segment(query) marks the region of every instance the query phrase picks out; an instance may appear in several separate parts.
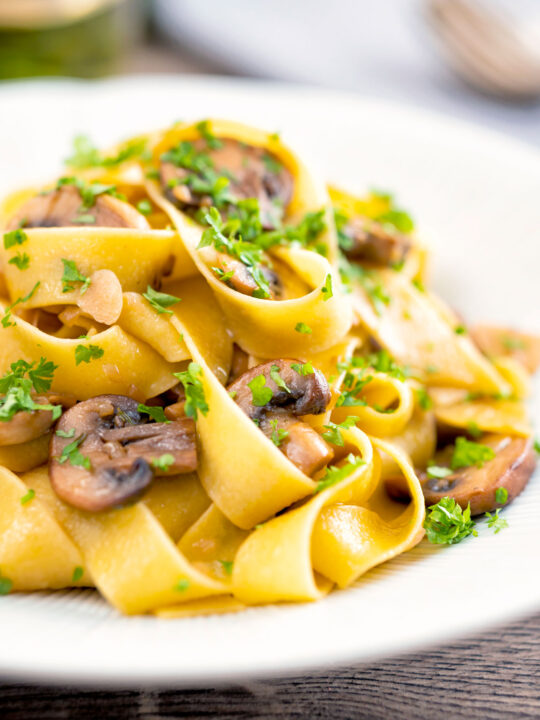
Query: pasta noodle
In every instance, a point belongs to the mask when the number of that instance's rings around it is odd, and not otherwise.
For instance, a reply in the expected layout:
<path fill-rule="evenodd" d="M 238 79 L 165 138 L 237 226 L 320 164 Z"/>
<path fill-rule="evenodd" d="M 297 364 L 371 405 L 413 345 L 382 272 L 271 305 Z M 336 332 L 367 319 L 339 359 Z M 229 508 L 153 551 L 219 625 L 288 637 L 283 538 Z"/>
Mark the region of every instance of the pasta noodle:
<path fill-rule="evenodd" d="M 91 586 L 122 613 L 174 618 L 241 611 L 250 605 L 320 600 L 335 587 L 347 588 L 372 568 L 414 547 L 426 534 L 432 542 L 453 542 L 468 507 L 475 515 L 501 508 L 523 489 L 534 468 L 530 423 L 523 403 L 539 356 L 536 337 L 499 328 L 466 328 L 452 310 L 425 288 L 427 251 L 416 235 L 413 221 L 386 192 L 360 197 L 322 183 L 280 136 L 230 121 L 210 119 L 132 138 L 105 152 L 80 142 L 64 176 L 45 186 L 14 191 L 2 204 L 0 262 L 0 593 Z M 426 518 L 426 503 L 432 513 L 444 505 L 450 525 Z"/>

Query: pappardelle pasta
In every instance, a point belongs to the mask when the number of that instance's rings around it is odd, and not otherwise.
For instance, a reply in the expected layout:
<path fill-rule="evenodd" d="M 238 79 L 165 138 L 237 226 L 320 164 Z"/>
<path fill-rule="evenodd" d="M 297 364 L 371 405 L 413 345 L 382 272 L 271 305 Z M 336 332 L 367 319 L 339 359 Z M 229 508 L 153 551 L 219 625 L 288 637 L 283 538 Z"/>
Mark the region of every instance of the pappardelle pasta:
<path fill-rule="evenodd" d="M 524 404 L 531 376 L 540 362 L 540 338 L 496 326 L 471 327 L 425 287 L 427 250 L 417 237 L 411 217 L 388 194 L 374 191 L 362 197 L 322 184 L 279 135 L 216 118 L 132 138 L 103 153 L 86 138 L 78 137 L 65 174 L 45 187 L 20 190 L 4 200 L 0 218 L 3 240 L 0 250 L 0 593 L 94 586 L 119 612 L 174 617 L 236 611 L 255 604 L 318 600 L 336 587 L 348 587 L 367 571 L 426 540 L 450 545 L 478 532 L 474 516 L 486 516 L 485 527 L 499 533 L 507 523 L 500 511 L 526 486 L 535 466 L 534 440 Z"/>

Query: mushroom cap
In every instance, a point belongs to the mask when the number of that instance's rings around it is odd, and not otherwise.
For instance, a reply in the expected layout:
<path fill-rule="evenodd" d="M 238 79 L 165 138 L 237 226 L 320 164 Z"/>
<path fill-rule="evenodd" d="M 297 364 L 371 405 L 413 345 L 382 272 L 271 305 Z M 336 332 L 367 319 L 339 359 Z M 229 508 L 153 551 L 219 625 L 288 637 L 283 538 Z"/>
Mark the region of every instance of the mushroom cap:
<path fill-rule="evenodd" d="M 0 447 L 24 443 L 36 439 L 49 431 L 54 422 L 52 411 L 46 410 L 20 411 L 15 413 L 11 419 L 0 423 Z M 61 405 L 65 408 L 71 407 L 76 401 L 75 397 L 67 394 L 44 393 L 33 397 L 34 402 L 41 404 Z"/>
<path fill-rule="evenodd" d="M 401 262 L 405 258 L 411 247 L 411 242 L 410 238 L 396 230 L 390 229 L 382 224 L 363 216 L 353 216 L 343 228 L 343 232 L 351 242 L 351 247 L 343 249 L 348 259 L 365 261 L 386 266 Z"/>
<path fill-rule="evenodd" d="M 194 140 L 192 144 L 196 151 L 203 153 L 212 161 L 215 172 L 230 179 L 228 193 L 236 199 L 256 198 L 259 202 L 262 224 L 265 229 L 272 229 L 276 227 L 284 210 L 290 202 L 293 191 L 293 178 L 288 169 L 270 152 L 264 148 L 249 145 L 234 139 L 220 138 L 221 147 L 215 149 L 207 147 L 205 139 Z M 196 208 L 210 205 L 209 197 L 195 192 L 184 181 L 192 173 L 184 168 L 177 167 L 171 162 L 165 161 L 161 163 L 161 182 L 172 201 L 181 206 Z M 171 189 L 169 182 L 177 179 L 182 182 Z"/>
<path fill-rule="evenodd" d="M 232 273 L 231 277 L 227 280 L 227 284 L 238 292 L 251 296 L 259 289 L 259 286 L 250 272 L 247 266 L 239 260 L 219 251 L 216 255 L 216 266 L 226 273 Z M 267 265 L 261 264 L 259 267 L 262 274 L 268 283 L 270 299 L 278 299 L 282 293 L 283 289 L 282 284 L 278 275 L 272 268 Z"/>
<path fill-rule="evenodd" d="M 8 230 L 17 229 L 24 220 L 24 228 L 41 227 L 60 227 L 88 225 L 92 227 L 115 227 L 134 228 L 147 231 L 150 227 L 146 218 L 127 202 L 107 194 L 98 195 L 93 206 L 87 209 L 81 209 L 82 199 L 79 191 L 76 186 L 68 184 L 50 192 L 34 196 L 25 203 L 7 225 Z M 90 215 L 94 218 L 94 222 L 88 223 L 81 223 L 76 220 L 82 215 Z"/>
<path fill-rule="evenodd" d="M 443 478 L 430 478 L 425 470 L 418 473 L 427 506 L 436 504 L 444 497 L 451 497 L 464 509 L 470 504 L 472 516 L 492 511 L 502 505 L 496 501 L 495 495 L 497 488 L 505 488 L 508 493 L 507 505 L 523 490 L 535 469 L 536 459 L 532 437 L 515 437 L 497 434 L 486 434 L 478 441 L 492 448 L 496 455 L 481 467 L 471 466 L 462 468 Z M 391 478 L 385 481 L 387 489 L 391 497 L 398 500 L 407 499 L 407 492 L 400 478 Z M 448 446 L 436 454 L 434 460 L 436 465 L 448 466 L 454 446 Z"/>
<path fill-rule="evenodd" d="M 303 363 L 299 360 L 289 359 L 279 359 L 266 362 L 250 369 L 228 386 L 229 392 L 233 392 L 235 401 L 248 416 L 253 419 L 259 419 L 269 411 L 279 408 L 286 409 L 291 416 L 299 416 L 311 414 L 320 414 L 324 412 L 331 399 L 331 393 L 326 379 L 322 373 L 316 369 L 312 373 L 305 375 L 298 373 L 291 365 Z M 272 392 L 272 397 L 265 406 L 260 407 L 253 404 L 253 398 L 249 383 L 260 375 L 264 376 L 266 385 Z M 271 377 L 272 369 L 276 366 L 278 373 L 288 390 L 278 386 Z"/>
<path fill-rule="evenodd" d="M 194 471 L 197 465 L 197 457 L 194 421 L 188 417 L 169 423 L 150 423 L 147 416 L 139 413 L 137 401 L 123 395 L 101 395 L 77 404 L 62 416 L 57 427 L 64 437 L 54 434 L 51 443 L 49 473 L 52 487 L 60 498 L 74 507 L 91 512 L 100 511 L 120 506 L 137 499 L 150 483 L 155 474 L 173 474 Z M 77 449 L 90 465 L 72 464 L 69 458 L 60 463 L 62 453 L 70 443 L 75 443 Z M 165 465 L 155 463 L 168 455 Z"/>

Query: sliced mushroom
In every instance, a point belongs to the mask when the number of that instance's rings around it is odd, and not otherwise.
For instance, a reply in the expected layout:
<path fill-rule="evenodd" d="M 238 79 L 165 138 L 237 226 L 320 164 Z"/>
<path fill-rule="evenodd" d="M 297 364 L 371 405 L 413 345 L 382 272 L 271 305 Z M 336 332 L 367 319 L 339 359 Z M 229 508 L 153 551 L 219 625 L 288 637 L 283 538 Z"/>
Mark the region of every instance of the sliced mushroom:
<path fill-rule="evenodd" d="M 329 386 L 323 374 L 317 370 L 307 375 L 300 374 L 291 366 L 299 361 L 288 359 L 282 359 L 264 363 L 245 372 L 228 386 L 228 391 L 243 411 L 255 422 L 266 436 L 274 440 L 282 452 L 301 470 L 309 475 L 327 464 L 333 458 L 333 451 L 323 438 L 307 423 L 299 419 L 300 415 L 319 414 L 325 411 L 331 397 Z M 258 376 L 263 376 L 267 387 L 272 391 L 272 396 L 264 406 L 258 406 L 253 403 L 253 395 L 249 384 Z M 276 370 L 287 389 L 277 385 L 270 375 Z M 279 440 L 279 430 L 285 431 L 286 435 Z"/>
<path fill-rule="evenodd" d="M 226 281 L 228 285 L 238 292 L 251 296 L 253 296 L 260 288 L 249 269 L 244 263 L 224 253 L 216 253 L 216 267 L 224 273 L 230 274 Z M 282 293 L 282 286 L 279 277 L 276 272 L 266 265 L 262 264 L 259 267 L 261 273 L 269 285 L 269 293 L 270 299 L 279 299 Z"/>
<path fill-rule="evenodd" d="M 488 434 L 481 437 L 479 442 L 493 449 L 496 454 L 494 458 L 488 461 L 481 467 L 473 466 L 462 468 L 443 478 L 431 478 L 425 470 L 418 473 L 427 506 L 436 504 L 445 496 L 453 497 L 464 510 L 470 502 L 472 516 L 492 511 L 502 505 L 496 501 L 495 495 L 497 488 L 505 488 L 508 493 L 507 504 L 511 502 L 525 487 L 535 468 L 536 458 L 532 438 L 517 437 L 495 434 Z M 386 480 L 386 487 L 391 497 L 398 500 L 407 499 L 407 493 L 402 481 L 398 478 Z M 434 462 L 436 466 L 449 467 L 454 446 L 448 446 L 435 455 Z"/>
<path fill-rule="evenodd" d="M 0 422 L 0 447 L 28 442 L 37 438 L 48 432 L 54 422 L 52 411 L 48 410 L 17 411 L 9 421 Z M 38 404 L 58 405 L 64 408 L 72 407 L 76 401 L 74 396 L 66 394 L 60 394 L 51 392 L 38 395 L 31 398 Z"/>
<path fill-rule="evenodd" d="M 470 334 L 473 340 L 482 352 L 489 357 L 511 357 L 521 363 L 530 374 L 534 373 L 540 366 L 540 336 L 524 333 L 513 329 L 480 325 L 470 329 Z"/>
<path fill-rule="evenodd" d="M 405 235 L 389 228 L 375 221 L 363 216 L 352 217 L 342 230 L 349 241 L 348 246 L 343 244 L 342 248 L 349 259 L 370 262 L 380 265 L 387 266 L 402 262 L 411 248 L 411 240 Z"/>
<path fill-rule="evenodd" d="M 138 411 L 138 403 L 130 397 L 115 395 L 101 395 L 79 403 L 63 415 L 58 425 L 61 436 L 55 434 L 52 441 L 49 471 L 52 487 L 60 498 L 74 507 L 91 512 L 96 512 L 120 506 L 138 498 L 156 475 L 165 475 L 190 472 L 197 468 L 197 457 L 194 421 L 188 418 L 168 423 L 154 423 Z M 64 449 L 70 444 L 85 458 L 90 467 L 71 462 Z"/>
<path fill-rule="evenodd" d="M 220 147 L 215 149 L 207 147 L 205 139 L 196 140 L 192 144 L 196 152 L 203 153 L 210 160 L 212 169 L 218 176 L 226 176 L 229 180 L 228 193 L 234 200 L 256 198 L 259 202 L 263 228 L 271 229 L 276 227 L 291 199 L 293 190 L 293 180 L 290 172 L 275 156 L 264 148 L 252 146 L 237 140 L 222 138 Z M 178 167 L 166 159 L 161 164 L 161 182 L 171 200 L 180 206 L 189 209 L 210 206 L 211 198 L 191 185 L 189 179 L 193 172 L 182 167 Z M 196 177 L 202 178 L 202 173 Z"/>
<path fill-rule="evenodd" d="M 90 278 L 90 284 L 85 293 L 78 296 L 76 301 L 78 306 L 84 313 L 92 318 L 97 322 L 107 325 L 113 325 L 118 319 L 122 311 L 123 301 L 122 287 L 115 273 L 107 269 L 103 269 L 93 272 Z"/>
<path fill-rule="evenodd" d="M 36 195 L 25 203 L 7 225 L 8 230 L 17 229 L 23 222 L 25 228 L 42 227 L 58 227 L 75 226 L 79 227 L 86 225 L 93 227 L 121 227 L 145 230 L 150 228 L 147 219 L 127 202 L 107 194 L 103 194 L 96 196 L 93 206 L 87 209 L 82 209 L 82 199 L 79 191 L 76 186 L 67 184 L 48 193 Z"/>

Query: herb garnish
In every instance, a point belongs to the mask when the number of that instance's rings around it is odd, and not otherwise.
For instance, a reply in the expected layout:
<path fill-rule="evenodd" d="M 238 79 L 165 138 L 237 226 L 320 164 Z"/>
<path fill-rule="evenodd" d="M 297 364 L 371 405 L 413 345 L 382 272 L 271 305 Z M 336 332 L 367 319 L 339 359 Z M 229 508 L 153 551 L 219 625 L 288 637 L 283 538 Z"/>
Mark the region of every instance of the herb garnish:
<path fill-rule="evenodd" d="M 85 456 L 80 452 L 79 447 L 86 437 L 86 434 L 82 434 L 64 447 L 58 461 L 61 465 L 67 461 L 74 466 L 79 466 L 89 470 L 91 469 L 91 463 L 89 458 Z"/>
<path fill-rule="evenodd" d="M 301 334 L 312 334 L 312 330 L 308 325 L 303 322 L 298 322 L 295 327 L 295 331 Z"/>
<path fill-rule="evenodd" d="M 79 582 L 82 578 L 84 574 L 84 568 L 81 566 L 76 566 L 73 571 L 72 578 L 72 582 L 75 583 Z"/>
<path fill-rule="evenodd" d="M 275 420 L 270 420 L 270 426 L 272 427 L 271 440 L 278 448 L 284 440 L 289 436 L 289 432 L 281 428 L 278 428 L 278 419 L 273 419 Z"/>
<path fill-rule="evenodd" d="M 457 544 L 470 535 L 477 536 L 477 532 L 475 528 L 475 523 L 471 518 L 471 514 L 470 503 L 464 511 L 456 502 L 453 498 L 447 497 L 443 497 L 437 504 L 430 506 L 424 524 L 428 540 L 432 543 L 437 544 Z"/>
<path fill-rule="evenodd" d="M 495 452 L 491 447 L 473 441 L 469 441 L 466 437 L 461 436 L 456 439 L 453 455 L 451 461 L 451 466 L 453 470 L 474 465 L 480 468 L 488 461 L 495 457 Z"/>
<path fill-rule="evenodd" d="M 91 282 L 90 277 L 83 275 L 78 269 L 75 262 L 68 259 L 62 258 L 62 261 L 64 268 L 62 279 L 62 285 L 63 283 L 62 292 L 64 293 L 74 291 L 75 287 L 70 283 L 82 283 L 80 290 L 80 294 L 83 295 L 88 288 Z"/>
<path fill-rule="evenodd" d="M 495 499 L 497 503 L 502 504 L 506 504 L 506 503 L 508 499 L 508 492 L 506 488 L 504 487 L 500 487 L 496 489 L 495 494 Z"/>
<path fill-rule="evenodd" d="M 0 596 L 9 594 L 13 586 L 13 582 L 8 578 L 0 574 Z"/>
<path fill-rule="evenodd" d="M 204 416 L 208 413 L 209 407 L 206 401 L 204 393 L 204 388 L 201 379 L 202 372 L 200 366 L 194 362 L 190 362 L 187 371 L 172 374 L 183 384 L 186 398 L 184 407 L 186 415 L 196 420 L 199 410 Z"/>
<path fill-rule="evenodd" d="M 348 429 L 352 427 L 355 427 L 360 418 L 356 416 L 348 416 L 344 421 L 338 424 L 331 422 L 329 424 L 322 426 L 328 431 L 323 433 L 322 432 L 322 437 L 332 444 L 343 447 L 344 441 L 341 431 L 343 429 Z"/>
<path fill-rule="evenodd" d="M 90 344 L 87 346 L 80 344 L 75 347 L 75 364 L 78 365 L 82 362 L 89 363 L 93 359 L 97 359 L 101 358 L 104 354 L 104 349 L 96 345 Z"/>
<path fill-rule="evenodd" d="M 329 466 L 326 471 L 323 477 L 318 481 L 314 492 L 317 493 L 322 491 L 345 479 L 347 477 L 358 467 L 365 464 L 365 461 L 361 458 L 350 453 L 346 458 L 347 462 L 340 467 L 336 466 Z"/>
<path fill-rule="evenodd" d="M 146 216 L 151 214 L 153 210 L 152 205 L 149 200 L 145 198 L 139 201 L 136 206 L 137 210 L 142 214 Z"/>
<path fill-rule="evenodd" d="M 173 588 L 173 589 L 177 591 L 182 592 L 186 591 L 190 586 L 190 582 L 188 578 L 184 578 L 180 580 L 179 580 Z"/>
<path fill-rule="evenodd" d="M 279 366 L 275 365 L 272 365 L 270 371 L 270 377 L 278 387 L 284 389 L 287 393 L 291 392 L 283 379 L 279 373 Z"/>
<path fill-rule="evenodd" d="M 19 304 L 26 302 L 32 297 L 40 285 L 40 281 L 37 281 L 33 288 L 29 292 L 26 296 L 17 299 L 12 303 L 5 308 L 4 314 L 1 319 L 1 323 L 4 328 L 10 327 L 16 324 L 12 319 L 11 312 L 13 308 Z"/>
<path fill-rule="evenodd" d="M 167 472 L 170 468 L 174 464 L 175 460 L 174 456 L 170 453 L 166 453 L 151 460 L 152 467 L 163 472 Z"/>
<path fill-rule="evenodd" d="M 253 378 L 248 384 L 251 391 L 253 404 L 258 407 L 264 407 L 272 399 L 273 395 L 271 388 L 266 385 L 266 377 L 262 374 Z"/>
<path fill-rule="evenodd" d="M 425 388 L 420 388 L 415 390 L 416 399 L 419 407 L 425 411 L 429 410 L 433 406 L 433 402 L 431 398 Z"/>
<path fill-rule="evenodd" d="M 327 301 L 333 297 L 332 277 L 329 273 L 326 277 L 324 285 L 321 290 L 324 297 L 324 301 Z"/>
<path fill-rule="evenodd" d="M 19 411 L 29 411 L 39 410 L 52 412 L 53 420 L 58 419 L 62 412 L 62 406 L 36 403 L 32 397 L 32 390 L 40 394 L 50 389 L 54 372 L 57 367 L 51 362 L 42 357 L 36 367 L 36 362 L 29 363 L 21 359 L 11 364 L 11 371 L 5 374 L 0 380 L 0 393 L 2 397 L 0 401 L 0 421 L 7 422 Z"/>
<path fill-rule="evenodd" d="M 4 249 L 9 249 L 14 246 L 22 244 L 28 240 L 28 235 L 20 228 L 16 229 L 3 234 Z"/>
<path fill-rule="evenodd" d="M 25 505 L 32 501 L 35 497 L 35 492 L 34 490 L 30 488 L 25 495 L 22 496 L 20 501 L 22 505 Z"/>
<path fill-rule="evenodd" d="M 171 422 L 166 418 L 163 407 L 159 406 L 148 406 L 144 404 L 139 404 L 137 408 L 138 412 L 144 413 L 150 416 L 155 422 L 162 423 L 166 423 Z"/>
<path fill-rule="evenodd" d="M 28 268 L 30 263 L 30 258 L 27 253 L 22 253 L 18 252 L 17 254 L 8 261 L 8 263 L 16 266 L 20 271 L 24 270 Z"/>
<path fill-rule="evenodd" d="M 108 156 L 103 156 L 94 145 L 89 137 L 81 134 L 76 136 L 73 141 L 73 155 L 65 160 L 66 164 L 73 168 L 106 167 L 113 167 L 121 164 L 126 161 L 142 155 L 145 151 L 147 142 L 144 138 L 132 140 L 126 143 L 121 147 L 116 155 Z"/>
<path fill-rule="evenodd" d="M 503 529 L 508 527 L 508 522 L 505 518 L 499 517 L 500 509 L 501 508 L 497 508 L 494 514 L 488 512 L 484 513 L 487 520 L 487 524 L 489 528 L 493 529 L 495 534 L 497 534 Z"/>
<path fill-rule="evenodd" d="M 312 365 L 309 361 L 303 364 L 295 363 L 291 365 L 291 368 L 301 375 L 304 376 L 315 373 Z"/>
<path fill-rule="evenodd" d="M 172 314 L 172 310 L 168 309 L 171 306 L 176 304 L 182 300 L 180 298 L 154 290 L 149 284 L 147 288 L 147 291 L 142 295 L 159 314 Z"/>

